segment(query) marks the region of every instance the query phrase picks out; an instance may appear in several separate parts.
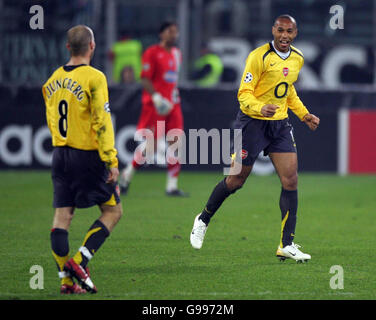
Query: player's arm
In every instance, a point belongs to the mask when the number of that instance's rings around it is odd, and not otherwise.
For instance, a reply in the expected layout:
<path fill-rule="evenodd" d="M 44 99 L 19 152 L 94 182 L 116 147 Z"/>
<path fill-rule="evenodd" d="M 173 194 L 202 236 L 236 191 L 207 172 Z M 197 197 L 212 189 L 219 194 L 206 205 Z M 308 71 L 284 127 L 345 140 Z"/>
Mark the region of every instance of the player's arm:
<path fill-rule="evenodd" d="M 309 113 L 308 109 L 306 108 L 298 96 L 295 88 L 294 85 L 291 85 L 289 95 L 287 99 L 287 103 L 290 110 L 291 109 L 301 121 L 305 122 L 307 125 L 311 130 L 315 130 L 318 126 L 320 121 L 320 119 L 314 115 Z"/>
<path fill-rule="evenodd" d="M 99 155 L 102 161 L 105 162 L 110 171 L 110 176 L 116 174 L 118 166 L 117 151 L 114 146 L 115 144 L 114 131 L 110 114 L 107 81 L 103 73 L 97 77 L 93 77 L 90 83 L 91 97 L 91 106 L 92 128 L 96 134 Z"/>
<path fill-rule="evenodd" d="M 155 58 L 152 51 L 153 50 L 147 49 L 143 55 L 142 58 L 141 82 L 143 89 L 147 91 L 150 95 L 152 95 L 156 92 L 152 83 L 152 80 L 154 76 L 155 72 Z"/>
<path fill-rule="evenodd" d="M 173 106 L 171 102 L 160 94 L 160 93 L 156 91 L 153 85 L 152 80 L 154 76 L 155 70 L 155 56 L 152 50 L 148 49 L 150 50 L 146 50 L 142 58 L 142 63 L 141 82 L 143 89 L 147 91 L 151 95 L 153 103 L 158 113 L 162 115 L 167 114 L 171 110 Z"/>
<path fill-rule="evenodd" d="M 265 104 L 257 99 L 254 94 L 256 86 L 261 76 L 263 69 L 263 58 L 258 54 L 253 52 L 248 56 L 238 92 L 238 100 L 240 104 L 240 108 L 242 112 L 248 115 L 252 115 L 256 114 L 260 115 L 265 116 L 261 111 Z"/>
<path fill-rule="evenodd" d="M 150 79 L 146 78 L 142 78 L 141 81 L 142 86 L 144 90 L 145 90 L 151 95 L 152 95 L 156 92 L 152 83 Z"/>

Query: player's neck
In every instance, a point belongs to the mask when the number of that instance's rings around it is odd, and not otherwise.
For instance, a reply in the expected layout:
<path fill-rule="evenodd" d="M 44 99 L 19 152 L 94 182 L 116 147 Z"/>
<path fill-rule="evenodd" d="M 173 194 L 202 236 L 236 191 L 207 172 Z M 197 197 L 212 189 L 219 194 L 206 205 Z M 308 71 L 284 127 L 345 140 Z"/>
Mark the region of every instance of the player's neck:
<path fill-rule="evenodd" d="M 286 59 L 290 54 L 291 48 L 290 46 L 286 52 L 284 52 L 279 50 L 279 48 L 277 48 L 274 42 L 274 39 L 272 42 L 272 45 L 277 54 L 283 59 Z"/>
<path fill-rule="evenodd" d="M 167 51 L 171 51 L 172 47 L 172 46 L 169 45 L 165 42 L 162 41 L 158 44 Z"/>
<path fill-rule="evenodd" d="M 83 65 L 81 64 L 89 65 L 90 63 L 90 59 L 89 57 L 77 56 L 72 56 L 66 65 Z"/>

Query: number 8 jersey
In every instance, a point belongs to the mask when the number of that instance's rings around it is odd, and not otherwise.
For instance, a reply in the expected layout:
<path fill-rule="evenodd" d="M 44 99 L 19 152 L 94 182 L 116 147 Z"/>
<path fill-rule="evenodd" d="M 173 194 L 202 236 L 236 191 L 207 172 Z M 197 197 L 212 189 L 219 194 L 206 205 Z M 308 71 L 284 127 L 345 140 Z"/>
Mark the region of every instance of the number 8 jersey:
<path fill-rule="evenodd" d="M 253 118 L 265 120 L 281 120 L 288 117 L 288 109 L 290 109 L 302 120 L 304 116 L 308 111 L 299 98 L 294 87 L 293 83 L 297 80 L 299 72 L 304 63 L 304 59 L 303 55 L 299 50 L 292 46 L 289 53 L 284 60 L 276 51 L 272 43 L 267 43 L 251 52 L 247 58 L 245 67 L 238 93 L 238 100 L 243 113 Z M 280 106 L 272 118 L 264 117 L 261 113 L 261 108 L 267 104 L 272 104 Z"/>
<path fill-rule="evenodd" d="M 57 69 L 42 87 L 42 91 L 46 107 L 46 115 L 47 121 L 52 137 L 52 145 L 56 147 L 61 146 L 67 146 L 82 150 L 98 150 L 100 158 L 104 162 L 110 167 L 118 167 L 118 161 L 116 156 L 117 152 L 114 146 L 114 132 L 110 113 L 108 91 L 107 83 L 105 75 L 100 71 L 88 65 L 80 65 L 76 66 L 63 66 Z"/>

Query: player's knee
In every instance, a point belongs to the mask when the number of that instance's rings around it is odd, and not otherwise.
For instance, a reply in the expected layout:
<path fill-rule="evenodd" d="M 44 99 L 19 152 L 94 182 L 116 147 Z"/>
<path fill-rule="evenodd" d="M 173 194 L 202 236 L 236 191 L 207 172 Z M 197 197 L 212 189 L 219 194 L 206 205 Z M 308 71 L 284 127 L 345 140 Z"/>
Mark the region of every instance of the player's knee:
<path fill-rule="evenodd" d="M 247 178 L 241 175 L 234 175 L 232 176 L 228 176 L 226 179 L 226 185 L 228 189 L 231 193 L 235 193 L 237 190 L 241 189 L 244 184 Z"/>
<path fill-rule="evenodd" d="M 123 214 L 123 211 L 121 203 L 116 204 L 118 205 L 112 206 L 108 206 L 104 205 L 100 207 L 102 213 L 102 217 L 112 225 L 116 225 L 121 218 Z"/>
<path fill-rule="evenodd" d="M 70 207 L 67 207 L 63 208 L 56 208 L 55 211 L 52 228 L 58 228 L 68 230 L 69 228 L 74 215 L 74 209 Z"/>
<path fill-rule="evenodd" d="M 121 218 L 123 214 L 123 210 L 121 204 L 119 203 L 116 207 L 115 205 L 114 216 L 114 220 L 119 221 Z"/>
<path fill-rule="evenodd" d="M 295 190 L 297 189 L 298 181 L 298 175 L 299 174 L 295 173 L 288 176 L 285 176 L 281 178 L 282 186 L 284 189 L 289 190 Z"/>

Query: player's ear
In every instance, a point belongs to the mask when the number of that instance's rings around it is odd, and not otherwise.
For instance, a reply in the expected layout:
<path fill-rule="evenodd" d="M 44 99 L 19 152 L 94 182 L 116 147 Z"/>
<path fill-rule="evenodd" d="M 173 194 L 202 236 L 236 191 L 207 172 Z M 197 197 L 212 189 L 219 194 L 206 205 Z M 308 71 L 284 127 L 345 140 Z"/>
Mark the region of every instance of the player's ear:
<path fill-rule="evenodd" d="M 94 50 L 95 48 L 95 41 L 91 40 L 93 41 L 90 41 L 89 45 L 91 50 Z"/>
<path fill-rule="evenodd" d="M 294 33 L 294 38 L 296 38 L 298 34 L 298 30 L 299 29 L 295 28 Z"/>
<path fill-rule="evenodd" d="M 273 24 L 272 29 L 272 34 L 274 37 L 275 31 L 275 26 Z"/>

